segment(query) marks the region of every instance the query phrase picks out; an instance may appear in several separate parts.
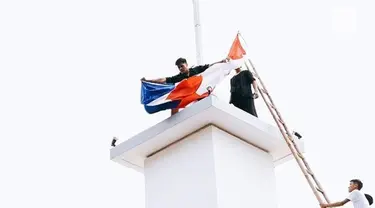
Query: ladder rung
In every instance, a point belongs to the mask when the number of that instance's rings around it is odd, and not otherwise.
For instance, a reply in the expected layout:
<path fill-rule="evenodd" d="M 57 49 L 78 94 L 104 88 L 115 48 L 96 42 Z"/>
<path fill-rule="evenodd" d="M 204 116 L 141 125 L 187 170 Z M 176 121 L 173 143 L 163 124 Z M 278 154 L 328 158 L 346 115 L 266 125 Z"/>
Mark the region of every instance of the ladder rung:
<path fill-rule="evenodd" d="M 300 153 L 298 151 L 297 155 L 302 159 L 304 159 L 304 156 Z"/>
<path fill-rule="evenodd" d="M 314 175 L 312 171 L 310 169 L 306 169 L 306 171 L 309 175 L 313 176 Z"/>
<path fill-rule="evenodd" d="M 289 140 L 291 140 L 294 144 L 294 139 L 287 131 L 286 134 L 288 136 Z"/>
<path fill-rule="evenodd" d="M 322 190 L 318 187 L 316 187 L 316 190 L 323 194 L 324 194 L 324 191 Z"/>
<path fill-rule="evenodd" d="M 267 103 L 271 108 L 275 109 L 275 108 L 271 103 L 267 102 Z"/>
<path fill-rule="evenodd" d="M 278 119 L 278 120 L 281 124 L 285 124 L 284 123 L 282 119 Z"/>

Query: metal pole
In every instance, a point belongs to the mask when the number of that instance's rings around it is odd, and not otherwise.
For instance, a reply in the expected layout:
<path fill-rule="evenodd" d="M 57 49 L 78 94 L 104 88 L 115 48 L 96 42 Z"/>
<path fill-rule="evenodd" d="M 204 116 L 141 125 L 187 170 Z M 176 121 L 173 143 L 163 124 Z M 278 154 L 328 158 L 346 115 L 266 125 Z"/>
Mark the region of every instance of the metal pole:
<path fill-rule="evenodd" d="M 201 28 L 200 17 L 199 0 L 191 0 L 193 1 L 194 19 L 195 34 L 196 50 L 196 60 L 198 65 L 199 65 L 203 64 L 203 60 L 202 43 L 202 39 Z"/>

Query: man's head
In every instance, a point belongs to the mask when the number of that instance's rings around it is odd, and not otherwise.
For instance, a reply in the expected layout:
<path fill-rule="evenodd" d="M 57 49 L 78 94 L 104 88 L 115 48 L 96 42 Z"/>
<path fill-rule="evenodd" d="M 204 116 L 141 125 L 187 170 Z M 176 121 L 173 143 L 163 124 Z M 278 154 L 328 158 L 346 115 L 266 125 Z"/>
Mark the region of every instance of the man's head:
<path fill-rule="evenodd" d="M 188 65 L 186 59 L 184 58 L 180 58 L 176 60 L 175 64 L 178 68 L 181 73 L 187 73 L 189 69 L 188 70 Z"/>
<path fill-rule="evenodd" d="M 348 188 L 349 192 L 351 192 L 356 189 L 361 190 L 363 186 L 363 183 L 358 179 L 352 179 L 350 182 L 350 184 Z"/>

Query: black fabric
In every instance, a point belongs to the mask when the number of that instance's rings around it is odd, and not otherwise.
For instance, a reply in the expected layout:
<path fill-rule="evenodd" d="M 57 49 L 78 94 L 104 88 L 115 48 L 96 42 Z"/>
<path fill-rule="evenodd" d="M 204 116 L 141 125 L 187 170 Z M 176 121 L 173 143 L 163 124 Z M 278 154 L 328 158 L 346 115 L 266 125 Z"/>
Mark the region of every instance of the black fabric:
<path fill-rule="evenodd" d="M 372 205 L 373 204 L 373 200 L 372 196 L 368 194 L 364 194 L 369 203 L 369 205 Z"/>
<path fill-rule="evenodd" d="M 180 73 L 176 75 L 171 77 L 167 77 L 166 79 L 166 83 L 169 83 L 174 84 L 182 81 L 183 80 L 201 73 L 205 71 L 209 67 L 208 63 L 207 65 L 202 65 L 190 68 L 189 70 L 189 74 L 185 73 Z"/>
<path fill-rule="evenodd" d="M 252 92 L 251 85 L 252 83 L 255 79 L 252 74 L 249 70 L 243 70 L 232 78 L 230 82 L 231 82 L 231 93 L 234 93 L 239 94 L 245 97 L 252 97 Z"/>
<path fill-rule="evenodd" d="M 258 118 L 257 113 L 255 108 L 254 99 L 250 97 L 246 97 L 236 94 L 232 93 L 231 95 L 231 99 L 230 103 L 244 111 L 245 111 Z"/>
<path fill-rule="evenodd" d="M 252 96 L 252 92 L 251 85 L 252 83 L 255 79 L 252 74 L 249 70 L 244 70 L 239 73 L 233 77 L 232 77 L 230 82 L 231 84 L 231 92 L 230 103 L 239 108 L 247 112 L 256 117 L 258 117 L 257 114 L 255 107 L 254 100 Z"/>

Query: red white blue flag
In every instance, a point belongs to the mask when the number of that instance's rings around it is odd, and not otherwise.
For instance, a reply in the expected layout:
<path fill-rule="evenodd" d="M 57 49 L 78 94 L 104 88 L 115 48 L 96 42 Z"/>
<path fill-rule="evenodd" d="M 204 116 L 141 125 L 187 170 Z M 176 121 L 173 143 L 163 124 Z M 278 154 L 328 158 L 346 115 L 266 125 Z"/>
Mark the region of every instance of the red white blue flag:
<path fill-rule="evenodd" d="M 141 102 L 144 106 L 146 111 L 151 114 L 164 110 L 176 108 L 183 108 L 192 103 L 210 95 L 209 89 L 212 90 L 233 70 L 240 67 L 244 64 L 246 53 L 242 46 L 238 35 L 237 35 L 228 54 L 229 62 L 216 64 L 210 67 L 200 74 L 188 78 L 176 84 L 159 84 L 143 81 L 141 89 Z"/>

